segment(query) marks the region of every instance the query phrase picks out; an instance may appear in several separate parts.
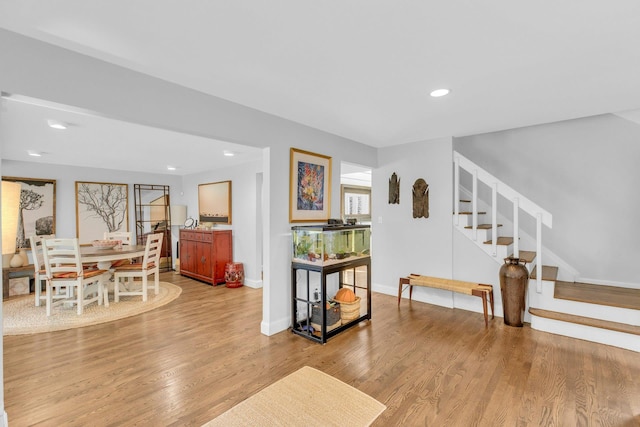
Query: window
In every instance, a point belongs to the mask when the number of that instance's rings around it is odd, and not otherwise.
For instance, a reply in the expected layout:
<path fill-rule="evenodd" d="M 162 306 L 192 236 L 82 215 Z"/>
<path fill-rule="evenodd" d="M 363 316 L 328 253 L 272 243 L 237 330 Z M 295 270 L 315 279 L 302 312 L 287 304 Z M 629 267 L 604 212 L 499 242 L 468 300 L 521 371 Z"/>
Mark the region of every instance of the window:
<path fill-rule="evenodd" d="M 367 222 L 371 220 L 371 188 L 367 187 L 347 185 L 341 185 L 341 211 L 344 219 L 355 218 L 360 222 Z"/>

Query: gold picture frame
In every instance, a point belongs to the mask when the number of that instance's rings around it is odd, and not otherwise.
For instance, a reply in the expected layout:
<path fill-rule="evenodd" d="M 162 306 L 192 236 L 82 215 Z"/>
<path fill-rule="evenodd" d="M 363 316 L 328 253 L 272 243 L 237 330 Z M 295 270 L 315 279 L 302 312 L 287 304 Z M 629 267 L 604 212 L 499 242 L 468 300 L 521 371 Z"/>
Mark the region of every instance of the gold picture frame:
<path fill-rule="evenodd" d="M 218 182 L 202 184 L 198 184 L 198 215 L 200 224 L 212 223 L 217 224 L 232 224 L 232 183 L 230 180 Z"/>
<path fill-rule="evenodd" d="M 1 180 L 19 183 L 22 186 L 21 191 L 20 212 L 16 245 L 17 248 L 26 248 L 30 247 L 29 235 L 50 235 L 55 234 L 56 228 L 56 180 L 50 179 L 30 178 L 3 176 Z"/>
<path fill-rule="evenodd" d="M 87 182 L 75 181 L 76 197 L 76 235 L 81 245 L 88 245 L 94 240 L 104 239 L 104 232 L 123 231 L 128 231 L 128 184 L 123 184 L 99 182 Z"/>
<path fill-rule="evenodd" d="M 331 157 L 298 149 L 290 148 L 290 198 L 289 221 L 293 223 L 298 222 L 327 222 L 330 216 L 331 192 Z"/>

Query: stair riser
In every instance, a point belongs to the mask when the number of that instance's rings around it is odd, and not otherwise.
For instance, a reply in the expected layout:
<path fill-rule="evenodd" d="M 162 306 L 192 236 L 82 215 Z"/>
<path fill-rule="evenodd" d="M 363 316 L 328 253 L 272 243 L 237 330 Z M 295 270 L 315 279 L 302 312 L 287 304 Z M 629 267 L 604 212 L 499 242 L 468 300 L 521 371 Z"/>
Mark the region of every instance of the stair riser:
<path fill-rule="evenodd" d="M 528 290 L 529 304 L 531 307 L 554 311 L 586 317 L 614 322 L 623 323 L 631 325 L 640 326 L 640 317 L 636 310 L 581 302 L 554 298 L 554 282 L 543 281 L 543 292 L 538 294 L 535 290 L 535 280 L 530 280 Z"/>
<path fill-rule="evenodd" d="M 492 240 L 492 230 L 482 229 L 477 229 L 476 232 L 476 239 L 482 243 L 483 242 L 490 240 Z M 472 229 L 465 228 L 461 228 L 462 232 L 469 238 L 473 240 L 473 233 L 474 233 Z"/>
<path fill-rule="evenodd" d="M 598 328 L 566 322 L 534 316 L 531 316 L 531 325 L 532 329 L 584 340 L 622 348 L 637 352 L 640 352 L 640 340 L 637 335 L 630 334 Z"/>
<path fill-rule="evenodd" d="M 464 227 L 467 226 L 472 226 L 473 224 L 473 216 L 469 214 L 465 214 L 467 215 L 459 215 L 459 225 Z M 478 223 L 483 223 L 485 222 L 484 215 L 478 215 Z"/>

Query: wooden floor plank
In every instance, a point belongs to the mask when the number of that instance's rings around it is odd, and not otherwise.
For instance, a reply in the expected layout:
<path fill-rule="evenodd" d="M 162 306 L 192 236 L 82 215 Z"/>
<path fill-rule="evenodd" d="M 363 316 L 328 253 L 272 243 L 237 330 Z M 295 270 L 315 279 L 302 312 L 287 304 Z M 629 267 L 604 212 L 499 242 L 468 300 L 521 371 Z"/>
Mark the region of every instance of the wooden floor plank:
<path fill-rule="evenodd" d="M 162 273 L 163 279 L 181 286 L 184 293 L 170 304 L 140 315 L 100 325 L 51 333 L 4 337 L 5 406 L 11 427 L 38 425 L 73 426 L 199 426 L 281 378 L 304 366 L 314 367 L 354 386 L 388 406 L 373 426 L 472 425 L 487 426 L 542 425 L 633 425 L 640 410 L 639 356 L 635 352 L 532 330 L 527 324 L 521 328 L 507 326 L 498 316 L 485 328 L 482 314 L 411 301 L 398 306 L 395 296 L 372 293 L 372 320 L 339 334 L 322 346 L 286 331 L 267 338 L 259 332 L 262 319 L 262 291 L 249 288 L 214 287 L 170 273 Z"/>
<path fill-rule="evenodd" d="M 575 282 L 557 281 L 555 285 L 554 297 L 557 298 L 603 305 L 640 310 L 640 289 L 627 288 Z"/>

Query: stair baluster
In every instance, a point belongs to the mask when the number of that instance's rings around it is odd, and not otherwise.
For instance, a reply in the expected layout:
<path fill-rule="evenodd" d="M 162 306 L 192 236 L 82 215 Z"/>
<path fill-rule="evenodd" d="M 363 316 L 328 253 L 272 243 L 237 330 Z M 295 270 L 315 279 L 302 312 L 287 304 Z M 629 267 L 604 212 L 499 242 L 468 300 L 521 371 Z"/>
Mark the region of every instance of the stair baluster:
<path fill-rule="evenodd" d="M 513 245 L 514 243 L 513 255 L 515 258 L 519 258 L 519 197 L 514 197 L 512 201 L 513 205 Z"/>
<path fill-rule="evenodd" d="M 459 217 L 460 183 L 460 171 L 459 156 L 455 156 L 454 159 L 454 217 L 455 225 L 458 226 L 459 224 Z"/>
<path fill-rule="evenodd" d="M 542 213 L 538 212 L 536 215 L 536 259 L 536 293 L 542 293 Z"/>
<path fill-rule="evenodd" d="M 495 257 L 497 254 L 497 194 L 497 189 L 498 185 L 496 181 L 492 185 L 492 235 L 491 233 L 492 239 L 492 255 Z"/>
<path fill-rule="evenodd" d="M 472 195 L 472 220 L 473 240 L 476 241 L 477 239 L 478 214 L 477 209 L 478 204 L 477 203 L 477 194 L 478 190 L 477 186 L 478 176 L 478 172 L 475 168 L 473 172 Z"/>

